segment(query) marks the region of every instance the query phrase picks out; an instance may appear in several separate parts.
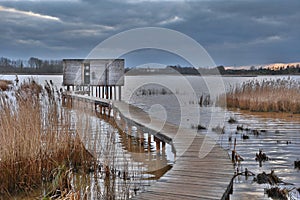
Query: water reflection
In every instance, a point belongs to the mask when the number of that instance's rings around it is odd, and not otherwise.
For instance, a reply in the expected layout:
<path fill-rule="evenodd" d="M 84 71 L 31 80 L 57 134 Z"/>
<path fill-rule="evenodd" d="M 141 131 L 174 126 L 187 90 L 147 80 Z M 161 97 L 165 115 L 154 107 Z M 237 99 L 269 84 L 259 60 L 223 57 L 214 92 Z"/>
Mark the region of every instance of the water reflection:
<path fill-rule="evenodd" d="M 300 125 L 300 115 L 293 115 L 293 117 L 286 118 L 284 114 L 278 114 L 254 113 L 236 111 L 228 111 L 226 116 L 235 116 L 238 121 L 237 124 L 226 124 L 226 130 L 224 135 L 220 139 L 220 144 L 225 148 L 230 150 L 233 149 L 233 139 L 237 140 L 236 150 L 245 160 L 236 166 L 240 172 L 245 170 L 247 168 L 257 175 L 258 174 L 263 172 L 270 173 L 272 169 L 285 183 L 291 183 L 295 185 L 279 185 L 279 187 L 288 189 L 289 190 L 300 187 L 300 181 L 299 170 L 294 167 L 294 161 L 299 159 L 300 145 L 300 139 L 299 135 Z M 260 185 L 253 181 L 253 177 L 239 176 L 235 179 L 234 190 L 232 197 L 234 199 L 270 199 L 265 193 L 265 189 L 271 188 L 269 184 L 264 184 Z M 245 140 L 241 137 L 242 133 L 235 134 L 238 125 L 242 125 L 250 129 L 258 130 L 259 134 L 255 135 L 249 131 L 249 139 Z M 256 161 L 256 152 L 257 154 L 260 148 L 270 159 L 263 162 Z M 232 141 L 227 140 L 232 136 Z M 291 196 L 294 191 L 291 191 L 290 194 Z"/>
<path fill-rule="evenodd" d="M 126 126 L 125 129 L 118 127 L 112 118 L 104 117 L 99 118 L 96 114 L 88 111 L 76 110 L 70 110 L 74 128 L 78 130 L 85 145 L 88 149 L 97 159 L 100 164 L 96 170 L 86 178 L 82 178 L 77 181 L 87 180 L 82 183 L 89 185 L 88 192 L 90 199 L 99 198 L 126 199 L 135 195 L 145 190 L 171 168 L 174 160 L 170 145 L 161 141 L 148 133 L 145 133 L 135 127 Z M 86 191 L 81 189 L 83 195 Z"/>

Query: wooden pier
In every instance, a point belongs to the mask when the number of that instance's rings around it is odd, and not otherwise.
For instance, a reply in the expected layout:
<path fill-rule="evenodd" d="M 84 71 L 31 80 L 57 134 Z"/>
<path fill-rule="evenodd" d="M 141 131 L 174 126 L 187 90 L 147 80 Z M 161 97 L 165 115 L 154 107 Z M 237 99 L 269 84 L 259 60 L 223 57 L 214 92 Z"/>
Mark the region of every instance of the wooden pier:
<path fill-rule="evenodd" d="M 232 192 L 234 171 L 233 165 L 227 152 L 218 145 L 214 145 L 204 158 L 199 158 L 199 151 L 205 139 L 205 135 L 199 134 L 195 134 L 195 131 L 190 129 L 183 129 L 179 127 L 152 117 L 142 110 L 136 107 L 120 101 L 115 101 L 88 96 L 69 94 L 63 95 L 63 102 L 67 105 L 71 105 L 77 102 L 87 102 L 87 108 L 95 109 L 96 112 L 113 117 L 120 128 L 130 131 L 133 126 L 137 127 L 142 132 L 151 134 L 160 141 L 168 143 L 172 145 L 176 158 L 173 168 L 170 170 L 152 186 L 148 188 L 146 192 L 134 197 L 133 199 L 206 199 L 214 199 L 229 200 Z M 161 146 L 158 142 L 158 148 Z"/>

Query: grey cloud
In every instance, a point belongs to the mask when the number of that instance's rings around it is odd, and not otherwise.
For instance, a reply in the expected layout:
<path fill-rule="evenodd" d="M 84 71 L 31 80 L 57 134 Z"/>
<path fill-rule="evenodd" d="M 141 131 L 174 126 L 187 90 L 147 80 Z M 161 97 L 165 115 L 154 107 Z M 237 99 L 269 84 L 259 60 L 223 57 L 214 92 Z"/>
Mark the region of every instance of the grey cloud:
<path fill-rule="evenodd" d="M 65 57 L 86 56 L 93 47 L 108 37 L 119 32 L 133 28 L 149 26 L 159 26 L 173 29 L 184 33 L 193 38 L 205 47 L 218 64 L 233 65 L 266 62 L 271 62 L 276 59 L 285 62 L 298 61 L 300 27 L 299 23 L 300 15 L 299 8 L 300 2 L 296 0 L 284 1 L 277 0 L 267 1 L 255 0 L 229 1 L 225 0 L 211 1 L 142 1 L 135 3 L 118 0 L 103 1 L 93 0 L 80 0 L 82 1 L 52 2 L 34 2 L 30 1 L 22 2 L 0 2 L 0 5 L 17 9 L 23 11 L 31 11 L 42 15 L 55 17 L 60 19 L 60 21 L 41 19 L 30 17 L 22 17 L 14 15 L 5 15 L 0 11 L 0 23 L 1 31 L 0 40 L 2 55 L 13 57 L 22 55 L 27 56 L 51 56 L 61 58 Z"/>

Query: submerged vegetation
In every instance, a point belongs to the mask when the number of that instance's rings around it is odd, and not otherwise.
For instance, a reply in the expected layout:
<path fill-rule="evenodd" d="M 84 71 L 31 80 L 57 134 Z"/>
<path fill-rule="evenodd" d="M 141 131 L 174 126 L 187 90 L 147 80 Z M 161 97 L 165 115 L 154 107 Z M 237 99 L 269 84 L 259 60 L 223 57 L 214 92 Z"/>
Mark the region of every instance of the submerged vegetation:
<path fill-rule="evenodd" d="M 219 98 L 219 102 L 226 102 L 227 107 L 232 108 L 239 108 L 245 110 L 255 111 L 262 112 L 281 112 L 300 113 L 300 84 L 298 81 L 288 78 L 286 79 L 275 79 L 259 81 L 260 80 L 252 80 L 244 83 L 240 86 L 235 87 L 230 89 L 227 93 L 223 95 Z"/>

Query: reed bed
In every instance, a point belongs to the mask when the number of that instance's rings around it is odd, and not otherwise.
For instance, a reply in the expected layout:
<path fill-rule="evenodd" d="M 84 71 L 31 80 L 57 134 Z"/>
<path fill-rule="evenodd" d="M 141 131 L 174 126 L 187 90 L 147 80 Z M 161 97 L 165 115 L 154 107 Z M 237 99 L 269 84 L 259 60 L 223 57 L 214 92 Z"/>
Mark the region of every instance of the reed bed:
<path fill-rule="evenodd" d="M 290 78 L 284 78 L 258 81 L 260 80 L 252 80 L 244 83 L 240 86 L 233 87 L 224 95 L 219 98 L 219 103 L 222 102 L 226 102 L 227 107 L 234 108 L 239 108 L 245 110 L 255 111 L 262 112 L 279 112 L 300 113 L 300 82 Z"/>
<path fill-rule="evenodd" d="M 67 169 L 81 167 L 87 169 L 89 168 L 94 159 L 85 149 L 76 131 L 70 130 L 70 123 L 66 113 L 60 108 L 58 98 L 52 86 L 48 83 L 44 88 L 33 80 L 23 83 L 13 91 L 0 93 L 0 185 L 0 197 L 9 197 L 18 193 L 30 193 L 45 183 L 54 181 L 58 175 L 57 170 L 65 166 Z M 62 191 L 68 189 L 65 181 L 57 182 L 54 189 L 59 189 Z"/>
<path fill-rule="evenodd" d="M 141 182 L 144 171 L 140 165 L 131 163 L 129 158 L 123 150 L 122 144 L 118 141 L 116 129 L 111 125 L 104 125 L 92 114 L 82 110 L 70 110 L 61 106 L 60 93 L 51 83 L 46 83 L 44 88 L 33 80 L 29 80 L 7 91 L 0 92 L 0 193 L 0 199 L 30 198 L 35 198 L 39 194 L 39 198 L 46 199 L 76 200 L 83 199 L 127 199 L 135 195 L 137 191 L 142 190 Z"/>

